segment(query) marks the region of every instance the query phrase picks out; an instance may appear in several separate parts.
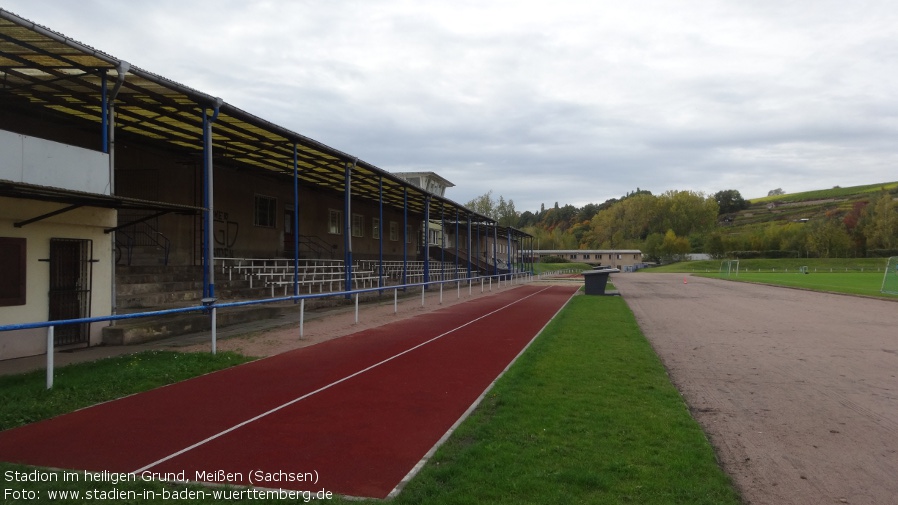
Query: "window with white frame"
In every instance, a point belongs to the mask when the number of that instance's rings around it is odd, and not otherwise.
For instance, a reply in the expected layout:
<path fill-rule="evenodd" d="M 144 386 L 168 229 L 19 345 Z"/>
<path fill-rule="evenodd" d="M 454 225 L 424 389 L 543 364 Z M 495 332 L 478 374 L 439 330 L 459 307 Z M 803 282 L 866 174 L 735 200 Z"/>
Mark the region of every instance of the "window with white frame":
<path fill-rule="evenodd" d="M 275 198 L 262 195 L 255 195 L 254 200 L 254 214 L 253 223 L 255 226 L 272 228 L 276 227 L 276 219 L 277 199 Z"/>
<path fill-rule="evenodd" d="M 329 209 L 328 230 L 328 234 L 342 235 L 343 218 L 343 214 L 341 210 Z"/>
<path fill-rule="evenodd" d="M 376 239 L 380 239 L 380 219 L 378 218 L 372 218 L 372 238 Z"/>
<path fill-rule="evenodd" d="M 412 236 L 412 229 L 411 225 L 407 225 L 406 228 L 406 242 L 407 244 L 411 244 L 413 239 Z"/>
<path fill-rule="evenodd" d="M 390 221 L 389 232 L 389 237 L 390 241 L 399 241 L 398 230 L 398 223 L 395 221 Z"/>
<path fill-rule="evenodd" d="M 363 215 L 359 214 L 352 214 L 352 237 L 364 237 L 363 227 L 364 229 L 364 219 Z"/>

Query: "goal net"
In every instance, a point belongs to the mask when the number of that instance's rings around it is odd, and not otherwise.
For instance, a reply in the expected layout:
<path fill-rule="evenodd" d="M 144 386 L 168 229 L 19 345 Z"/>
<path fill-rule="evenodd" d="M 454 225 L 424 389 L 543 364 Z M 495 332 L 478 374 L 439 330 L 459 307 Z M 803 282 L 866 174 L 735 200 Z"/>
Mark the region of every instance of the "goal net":
<path fill-rule="evenodd" d="M 739 260 L 725 260 L 721 262 L 720 273 L 723 276 L 734 276 L 738 275 L 739 269 Z"/>
<path fill-rule="evenodd" d="M 882 293 L 889 294 L 898 294 L 898 256 L 894 256 L 889 258 L 884 274 L 881 290 Z"/>

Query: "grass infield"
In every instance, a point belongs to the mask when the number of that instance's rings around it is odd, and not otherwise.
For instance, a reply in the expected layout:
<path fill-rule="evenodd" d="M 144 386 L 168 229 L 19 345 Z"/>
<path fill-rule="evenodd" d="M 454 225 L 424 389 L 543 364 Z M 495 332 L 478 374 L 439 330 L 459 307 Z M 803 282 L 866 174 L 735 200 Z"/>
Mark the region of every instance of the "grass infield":
<path fill-rule="evenodd" d="M 665 370 L 637 326 L 632 313 L 620 297 L 576 296 L 491 390 L 483 402 L 442 447 L 393 502 L 397 504 L 533 504 L 566 503 L 715 504 L 739 504 L 739 497 L 718 465 L 713 450 L 667 376 Z M 85 492 L 97 488 L 127 491 L 205 489 L 211 488 L 145 482 L 121 483 L 115 486 L 80 483 L 28 484 L 15 486 L 41 492 L 41 503 L 100 503 L 106 500 L 49 500 L 48 491 L 64 489 Z M 28 417 L 31 421 L 46 415 L 39 412 L 23 414 L 45 394 L 36 387 L 9 379 L 0 384 L 0 391 L 17 402 L 12 417 Z M 77 374 L 87 383 L 98 380 L 90 366 L 105 366 L 97 362 L 61 376 L 60 386 Z M 138 365 L 150 376 L 160 364 L 147 359 Z M 303 503 L 303 500 L 254 500 L 253 503 Z M 7 470 L 28 469 L 0 463 L 0 477 Z M 120 377 L 103 380 L 113 385 L 128 382 Z M 171 502 L 136 499 L 123 502 L 136 503 Z M 197 499 L 191 503 L 221 503 L 212 499 Z M 337 498 L 327 503 L 360 503 Z M 26 503 L 14 500 L 4 500 L 0 503 Z"/>
<path fill-rule="evenodd" d="M 738 274 L 727 275 L 719 272 L 721 261 L 717 260 L 682 262 L 646 270 L 645 272 L 664 272 L 691 273 L 695 275 L 737 281 L 758 283 L 799 288 L 827 292 L 866 296 L 889 299 L 898 299 L 898 295 L 881 293 L 886 258 L 837 259 L 811 259 L 766 259 L 740 260 Z M 803 274 L 798 271 L 802 266 L 806 266 L 809 273 Z"/>

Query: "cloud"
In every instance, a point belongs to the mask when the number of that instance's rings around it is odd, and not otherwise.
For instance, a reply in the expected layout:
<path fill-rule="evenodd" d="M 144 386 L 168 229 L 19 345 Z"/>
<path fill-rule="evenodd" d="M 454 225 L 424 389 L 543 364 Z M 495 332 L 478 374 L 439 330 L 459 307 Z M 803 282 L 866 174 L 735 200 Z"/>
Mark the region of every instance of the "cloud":
<path fill-rule="evenodd" d="M 163 0 L 151 3 L 8 0 L 4 8 L 160 75 L 220 97 L 236 106 L 391 171 L 433 170 L 457 184 L 446 195 L 462 203 L 489 191 L 515 201 L 518 210 L 537 210 L 541 203 L 581 205 L 619 197 L 639 187 L 658 193 L 673 189 L 710 192 L 738 188 L 746 198 L 762 196 L 777 186 L 792 191 L 888 181 L 895 178 L 898 74 L 898 13 L 888 1 L 866 1 L 861 4 L 824 0 L 733 2 L 638 0 L 633 2 L 587 1 L 491 1 L 415 2 L 410 0 L 221 2 Z"/>

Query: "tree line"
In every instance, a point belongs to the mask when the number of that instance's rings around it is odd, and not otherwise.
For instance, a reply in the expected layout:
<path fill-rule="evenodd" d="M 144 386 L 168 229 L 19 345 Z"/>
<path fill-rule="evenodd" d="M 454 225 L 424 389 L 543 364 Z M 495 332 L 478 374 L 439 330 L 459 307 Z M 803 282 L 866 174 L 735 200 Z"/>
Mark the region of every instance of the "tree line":
<path fill-rule="evenodd" d="M 640 249 L 650 261 L 675 261 L 690 253 L 706 253 L 718 258 L 730 256 L 749 257 L 861 257 L 871 255 L 898 255 L 898 202 L 890 192 L 883 191 L 855 204 L 848 210 L 832 209 L 825 216 L 805 222 L 772 221 L 760 226 L 736 228 L 726 226 L 735 213 L 750 206 L 736 189 L 723 190 L 711 195 L 693 191 L 667 191 L 658 195 L 638 188 L 622 197 L 578 207 L 556 203 L 548 209 L 543 203 L 538 212 L 517 212 L 513 200 L 502 197 L 494 198 L 491 191 L 467 203 L 466 207 L 497 220 L 501 225 L 518 228 L 534 236 L 534 247 L 538 249 Z"/>

